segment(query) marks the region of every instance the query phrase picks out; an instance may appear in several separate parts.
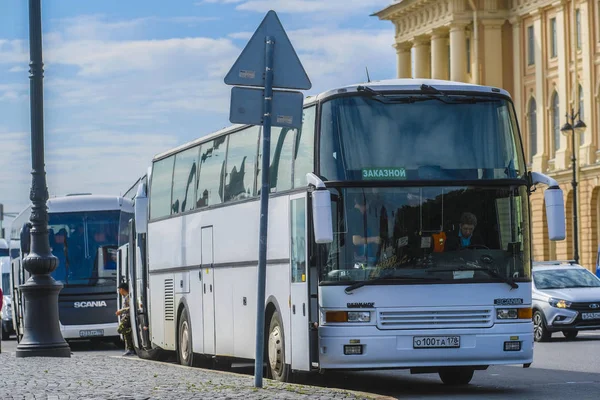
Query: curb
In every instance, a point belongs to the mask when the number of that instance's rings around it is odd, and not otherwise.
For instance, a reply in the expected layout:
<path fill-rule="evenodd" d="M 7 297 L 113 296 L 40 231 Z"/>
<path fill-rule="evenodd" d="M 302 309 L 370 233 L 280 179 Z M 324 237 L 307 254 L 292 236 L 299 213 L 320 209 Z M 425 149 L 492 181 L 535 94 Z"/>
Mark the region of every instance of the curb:
<path fill-rule="evenodd" d="M 306 385 L 280 382 L 265 378 L 262 380 L 275 384 L 279 384 L 292 387 L 301 388 L 308 386 L 312 388 L 329 390 L 333 392 L 350 394 L 363 399 L 374 400 L 396 400 L 396 398 L 390 396 L 367 392 L 322 386 Z M 148 360 L 137 357 L 109 356 L 111 358 L 141 362 L 153 363 L 162 365 L 166 365 L 186 369 L 197 370 L 212 373 L 234 376 L 238 378 L 248 378 L 252 375 L 243 374 L 229 371 L 216 370 L 198 367 L 191 367 L 178 364 L 152 360 Z"/>

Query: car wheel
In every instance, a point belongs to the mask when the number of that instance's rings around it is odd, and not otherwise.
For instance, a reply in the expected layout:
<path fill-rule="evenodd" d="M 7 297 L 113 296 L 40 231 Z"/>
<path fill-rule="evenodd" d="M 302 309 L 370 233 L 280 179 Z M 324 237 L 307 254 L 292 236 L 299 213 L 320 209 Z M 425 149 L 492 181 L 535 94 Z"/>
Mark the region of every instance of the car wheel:
<path fill-rule="evenodd" d="M 534 330 L 534 340 L 537 342 L 541 342 L 548 341 L 551 337 L 551 333 L 547 330 L 543 314 L 539 311 L 535 311 L 533 316 Z"/>
<path fill-rule="evenodd" d="M 573 340 L 577 337 L 578 333 L 578 331 L 562 331 L 563 334 L 567 340 Z"/>
<path fill-rule="evenodd" d="M 441 368 L 438 373 L 440 378 L 444 384 L 449 385 L 455 386 L 462 385 L 467 385 L 471 381 L 474 374 L 474 369 L 466 367 L 447 367 L 445 368 Z"/>

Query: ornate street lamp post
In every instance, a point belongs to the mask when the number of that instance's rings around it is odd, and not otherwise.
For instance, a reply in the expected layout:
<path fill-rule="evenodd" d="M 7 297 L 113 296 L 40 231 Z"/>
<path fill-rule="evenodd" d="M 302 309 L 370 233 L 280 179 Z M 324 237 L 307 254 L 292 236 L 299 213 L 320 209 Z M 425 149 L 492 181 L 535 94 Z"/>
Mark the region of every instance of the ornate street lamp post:
<path fill-rule="evenodd" d="M 573 231 L 574 253 L 574 260 L 578 265 L 579 261 L 578 232 L 578 219 L 577 186 L 576 148 L 575 143 L 576 135 L 580 135 L 585 129 L 586 125 L 580 118 L 580 110 L 576 114 L 572 108 L 570 114 L 566 114 L 567 121 L 561 128 L 561 132 L 566 135 L 571 134 L 572 154 L 571 160 L 572 164 L 572 178 L 573 200 Z"/>
<path fill-rule="evenodd" d="M 21 247 L 28 254 L 23 261 L 23 266 L 31 275 L 27 282 L 19 287 L 24 297 L 24 334 L 17 347 L 16 357 L 70 357 L 70 349 L 60 331 L 58 312 L 58 294 L 63 286 L 51 277 L 50 273 L 56 269 L 58 260 L 51 254 L 48 235 L 48 216 L 46 203 L 48 196 L 44 166 L 43 94 L 42 32 L 41 27 L 41 0 L 29 0 L 30 58 L 30 98 L 31 120 L 32 174 L 32 187 L 30 192 L 31 208 L 30 226 L 23 227 L 22 236 L 25 241 Z M 28 235 L 30 239 L 30 247 L 27 242 Z"/>

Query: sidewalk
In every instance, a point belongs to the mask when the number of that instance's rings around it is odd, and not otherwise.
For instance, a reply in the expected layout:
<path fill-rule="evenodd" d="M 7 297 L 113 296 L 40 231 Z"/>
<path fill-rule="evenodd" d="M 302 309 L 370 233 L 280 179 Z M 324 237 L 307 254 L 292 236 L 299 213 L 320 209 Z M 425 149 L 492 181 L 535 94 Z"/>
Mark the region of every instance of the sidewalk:
<path fill-rule="evenodd" d="M 142 360 L 136 357 L 116 357 L 112 356 L 74 353 L 70 359 L 60 358 L 16 358 L 13 352 L 2 352 L 0 356 L 0 399 L 51 399 L 55 400 L 72 399 L 129 399 L 133 400 L 150 399 L 242 399 L 246 400 L 263 399 L 317 399 L 321 400 L 340 399 L 384 399 L 388 397 L 364 393 L 302 385 L 283 384 L 264 379 L 262 389 L 253 388 L 254 380 L 253 376 L 195 368 L 183 367 L 179 365 Z"/>

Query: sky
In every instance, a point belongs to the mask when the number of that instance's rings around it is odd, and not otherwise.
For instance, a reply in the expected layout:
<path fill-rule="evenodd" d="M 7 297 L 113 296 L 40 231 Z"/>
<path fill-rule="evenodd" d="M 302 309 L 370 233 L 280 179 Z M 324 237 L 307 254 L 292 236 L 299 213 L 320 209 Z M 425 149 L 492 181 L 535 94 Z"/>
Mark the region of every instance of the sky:
<path fill-rule="evenodd" d="M 48 188 L 51 197 L 70 193 L 123 194 L 147 169 L 154 155 L 198 138 L 229 125 L 229 106 L 231 87 L 224 84 L 223 79 L 268 11 L 276 11 L 312 83 L 312 89 L 303 93 L 309 96 L 337 87 L 366 81 L 366 66 L 372 80 L 395 78 L 396 67 L 393 24 L 369 15 L 390 5 L 394 0 L 170 0 L 42 0 L 44 83 L 45 158 Z M 0 200 L 6 212 L 19 212 L 28 205 L 31 180 L 29 76 L 28 2 L 23 0 L 0 0 Z"/>

